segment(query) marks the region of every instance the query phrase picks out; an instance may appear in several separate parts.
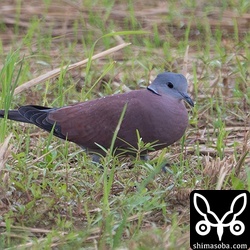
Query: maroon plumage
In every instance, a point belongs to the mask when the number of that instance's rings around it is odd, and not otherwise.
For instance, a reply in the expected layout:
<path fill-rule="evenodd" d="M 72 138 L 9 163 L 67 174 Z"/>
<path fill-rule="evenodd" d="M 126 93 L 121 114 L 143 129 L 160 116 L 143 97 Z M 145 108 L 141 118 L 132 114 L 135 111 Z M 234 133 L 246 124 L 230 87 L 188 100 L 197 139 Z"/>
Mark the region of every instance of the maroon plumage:
<path fill-rule="evenodd" d="M 160 149 L 170 145 L 182 137 L 188 124 L 188 114 L 182 99 L 186 100 L 189 104 L 193 106 L 193 102 L 187 94 L 187 83 L 185 77 L 179 74 L 166 72 L 159 75 L 147 89 L 140 90 L 136 90 L 126 93 L 113 95 L 60 108 L 49 108 L 29 105 L 21 107 L 17 110 L 9 111 L 8 116 L 9 119 L 35 124 L 37 126 L 50 132 L 53 129 L 54 136 L 71 141 L 92 152 L 97 153 L 103 153 L 98 144 L 105 148 L 109 148 L 124 106 L 127 104 L 124 117 L 115 143 L 115 148 L 127 149 L 133 147 L 137 147 L 138 140 L 136 130 L 138 130 L 141 137 L 144 142 L 155 142 L 159 145 L 154 149 Z M 4 117 L 4 111 L 0 111 L 0 116 Z"/>

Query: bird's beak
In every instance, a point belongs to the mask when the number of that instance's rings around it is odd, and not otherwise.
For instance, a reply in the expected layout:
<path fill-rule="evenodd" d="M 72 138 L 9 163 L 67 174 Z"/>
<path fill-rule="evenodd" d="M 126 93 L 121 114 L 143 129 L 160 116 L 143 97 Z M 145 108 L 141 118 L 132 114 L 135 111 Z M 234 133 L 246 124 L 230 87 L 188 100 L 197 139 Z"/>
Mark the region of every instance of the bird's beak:
<path fill-rule="evenodd" d="M 181 93 L 181 94 L 186 102 L 191 106 L 194 107 L 194 102 L 193 101 L 188 94 L 184 93 Z"/>

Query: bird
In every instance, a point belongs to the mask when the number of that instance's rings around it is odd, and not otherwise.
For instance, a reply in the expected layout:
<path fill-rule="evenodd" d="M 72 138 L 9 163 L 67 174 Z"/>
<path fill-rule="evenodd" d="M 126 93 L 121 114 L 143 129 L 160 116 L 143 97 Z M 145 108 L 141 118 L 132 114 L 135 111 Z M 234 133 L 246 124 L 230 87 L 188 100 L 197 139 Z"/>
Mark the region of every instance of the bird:
<path fill-rule="evenodd" d="M 58 108 L 30 105 L 21 106 L 15 110 L 9 110 L 6 115 L 9 120 L 33 124 L 42 129 L 48 132 L 52 132 L 54 136 L 73 142 L 83 148 L 92 155 L 93 161 L 98 162 L 101 155 L 105 156 L 105 151 L 101 148 L 109 149 L 116 129 L 125 106 L 125 112 L 113 147 L 119 152 L 124 151 L 129 155 L 135 154 L 131 148 L 138 149 L 138 132 L 141 139 L 144 143 L 155 143 L 150 151 L 160 150 L 172 144 L 177 141 L 183 136 L 188 125 L 188 113 L 184 101 L 193 107 L 195 104 L 187 92 L 188 87 L 187 80 L 182 74 L 170 72 L 164 72 L 157 75 L 150 85 L 146 88 L 118 94 L 115 94 Z M 5 117 L 5 111 L 0 109 L 0 118 Z M 148 152 L 144 152 L 146 156 Z"/>

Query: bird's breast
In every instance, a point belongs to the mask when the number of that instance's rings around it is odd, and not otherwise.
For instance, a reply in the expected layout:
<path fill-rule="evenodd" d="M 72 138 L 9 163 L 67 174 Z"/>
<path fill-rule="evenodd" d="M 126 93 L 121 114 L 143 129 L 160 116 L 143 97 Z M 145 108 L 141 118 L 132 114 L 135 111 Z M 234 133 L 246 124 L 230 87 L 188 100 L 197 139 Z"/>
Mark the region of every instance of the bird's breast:
<path fill-rule="evenodd" d="M 136 134 L 136 130 L 138 130 L 141 138 L 145 143 L 149 143 L 156 142 L 160 143 L 165 147 L 171 144 L 181 138 L 184 133 L 186 128 L 188 124 L 188 118 L 187 111 L 182 101 L 178 101 L 175 99 L 169 98 L 165 96 L 159 96 L 154 94 L 150 92 L 141 92 L 139 97 L 128 102 L 127 110 L 118 135 L 122 139 L 132 145 L 136 147 L 137 145 L 138 139 Z M 123 145 L 118 142 L 117 146 Z"/>

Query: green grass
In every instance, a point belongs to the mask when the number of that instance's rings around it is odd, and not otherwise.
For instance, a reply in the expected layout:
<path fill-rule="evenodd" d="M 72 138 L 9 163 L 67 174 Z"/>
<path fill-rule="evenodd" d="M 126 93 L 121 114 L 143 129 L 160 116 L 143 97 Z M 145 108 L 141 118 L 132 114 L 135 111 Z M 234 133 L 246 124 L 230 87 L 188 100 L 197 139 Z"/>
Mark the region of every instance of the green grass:
<path fill-rule="evenodd" d="M 249 148 L 249 116 L 250 110 L 249 63 L 250 59 L 249 36 L 242 24 L 233 19 L 231 28 L 221 25 L 226 10 L 243 16 L 250 11 L 248 1 L 241 1 L 239 5 L 232 1 L 212 1 L 199 4 L 195 1 L 169 1 L 169 13 L 142 15 L 143 11 L 154 9 L 165 10 L 160 6 L 145 2 L 143 6 L 131 0 L 126 7 L 114 1 L 85 1 L 83 7 L 73 0 L 67 8 L 69 22 L 65 25 L 65 12 L 54 7 L 63 5 L 44 0 L 44 8 L 39 10 L 39 15 L 25 19 L 28 25 L 23 25 L 25 9 L 21 0 L 14 7 L 13 26 L 0 21 L 0 35 L 5 36 L 10 28 L 13 35 L 0 42 L 0 56 L 2 64 L 0 75 L 0 107 L 7 110 L 26 104 L 53 106 L 62 106 L 124 91 L 124 87 L 135 89 L 146 86 L 155 75 L 165 70 L 181 72 L 184 66 L 184 57 L 186 49 L 189 44 L 188 66 L 189 80 L 189 92 L 195 101 L 195 107 L 189 110 L 190 125 L 184 137 L 178 142 L 164 150 L 150 155 L 150 161 L 141 162 L 138 150 L 136 158 L 119 158 L 113 155 L 113 148 L 102 159 L 104 171 L 91 162 L 91 158 L 77 146 L 60 140 L 30 125 L 24 125 L 2 119 L 0 123 L 0 139 L 3 143 L 8 136 L 12 134 L 8 147 L 2 143 L 0 155 L 0 249 L 82 249 L 86 248 L 113 249 L 187 249 L 189 245 L 189 192 L 194 189 L 250 189 Z M 89 61 L 85 68 L 68 73 L 64 69 L 58 78 L 46 82 L 14 96 L 13 92 L 15 87 L 46 72 L 84 59 L 118 44 L 119 39 L 132 44 L 121 51 L 96 61 Z M 218 20 L 218 25 L 214 26 L 209 15 L 214 9 L 214 4 L 219 8 L 212 20 Z M 56 17 L 50 10 L 52 5 L 60 15 Z M 139 142 L 141 150 L 150 146 Z M 166 174 L 160 169 L 167 163 Z M 203 13 L 203 17 L 199 19 L 197 13 Z M 0 5 L 10 5 L 7 0 Z M 52 19 L 45 20 L 52 14 Z M 78 9 L 83 10 L 80 16 Z"/>

